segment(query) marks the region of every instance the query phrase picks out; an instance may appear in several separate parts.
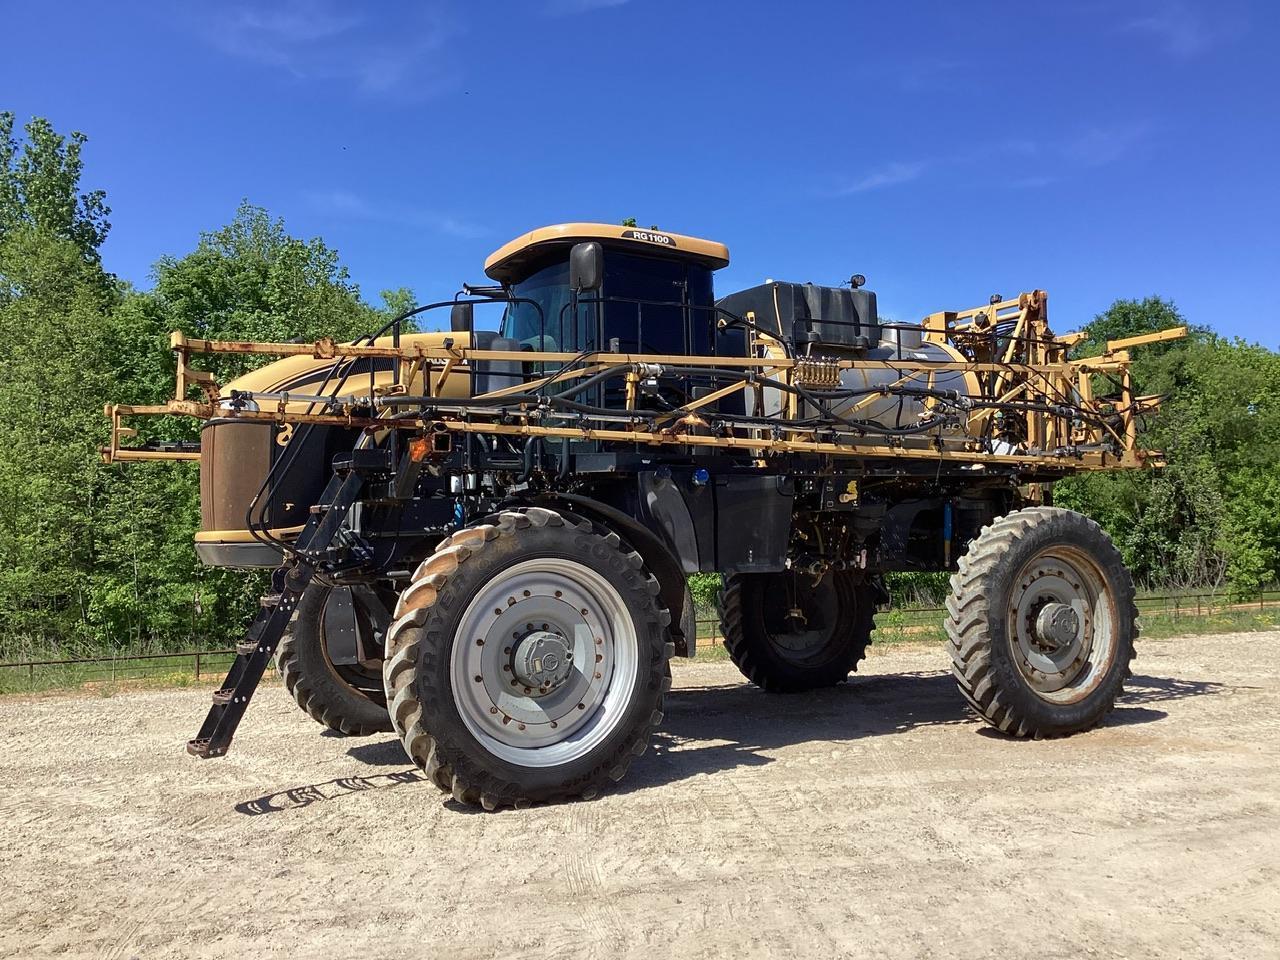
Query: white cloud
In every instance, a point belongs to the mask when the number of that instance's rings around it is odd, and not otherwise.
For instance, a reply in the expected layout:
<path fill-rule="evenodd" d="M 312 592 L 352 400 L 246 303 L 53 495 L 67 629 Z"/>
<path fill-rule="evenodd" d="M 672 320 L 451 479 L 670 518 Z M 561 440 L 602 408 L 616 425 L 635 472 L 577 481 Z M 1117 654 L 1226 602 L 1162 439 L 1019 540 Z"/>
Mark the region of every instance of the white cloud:
<path fill-rule="evenodd" d="M 467 220 L 431 213 L 420 212 L 410 214 L 406 222 L 417 223 L 430 228 L 441 234 L 462 239 L 473 239 L 482 237 L 490 233 L 485 227 Z"/>
<path fill-rule="evenodd" d="M 626 4 L 630 0 L 547 0 L 543 11 L 549 16 L 563 16 L 586 13 L 595 10 L 616 7 Z"/>
<path fill-rule="evenodd" d="M 361 219 L 376 219 L 374 212 L 364 199 L 348 191 L 338 190 L 311 192 L 305 195 L 308 203 L 320 210 L 330 213 Z"/>
<path fill-rule="evenodd" d="M 1050 185 L 1058 181 L 1059 177 L 1048 175 L 1031 175 L 1007 181 L 1007 186 L 1019 189 L 1036 189 Z"/>
<path fill-rule="evenodd" d="M 321 4 L 296 1 L 276 9 L 264 11 L 255 9 L 232 9 L 229 26 L 230 34 L 246 42 L 249 52 L 264 52 L 277 57 L 279 48 L 290 45 L 314 43 L 345 33 L 358 25 L 362 17 L 328 8 Z"/>
<path fill-rule="evenodd" d="M 1067 141 L 1063 149 L 1064 156 L 1076 163 L 1088 167 L 1102 167 L 1117 161 L 1127 154 L 1147 137 L 1150 131 L 1149 124 L 1139 121 L 1132 123 L 1089 127 Z"/>
<path fill-rule="evenodd" d="M 300 80 L 343 81 L 365 94 L 395 94 L 419 97 L 431 95 L 449 84 L 451 77 L 442 55 L 445 42 L 458 28 L 437 4 L 426 4 L 412 8 L 413 12 L 390 23 L 388 15 L 367 16 L 360 7 L 329 0 L 285 0 L 274 7 L 236 5 L 206 7 L 198 26 L 206 41 L 226 55 L 281 69 Z"/>
<path fill-rule="evenodd" d="M 423 228 L 438 234 L 461 239 L 475 239 L 487 235 L 489 231 L 485 227 L 463 218 L 410 206 L 385 207 L 373 204 L 363 197 L 344 189 L 309 191 L 303 195 L 308 204 L 322 214 L 345 219 L 371 221 Z"/>
<path fill-rule="evenodd" d="M 1162 0 L 1149 6 L 1147 14 L 1129 20 L 1121 25 L 1121 30 L 1145 35 L 1151 38 L 1169 55 L 1182 59 L 1190 59 L 1207 51 L 1233 31 L 1222 19 L 1222 10 L 1215 10 L 1214 17 L 1219 18 L 1212 26 L 1186 0 Z"/>
<path fill-rule="evenodd" d="M 835 195 L 849 195 L 901 184 L 918 179 L 924 172 L 928 164 L 922 161 L 906 162 L 895 161 L 868 173 L 860 178 L 835 190 Z"/>

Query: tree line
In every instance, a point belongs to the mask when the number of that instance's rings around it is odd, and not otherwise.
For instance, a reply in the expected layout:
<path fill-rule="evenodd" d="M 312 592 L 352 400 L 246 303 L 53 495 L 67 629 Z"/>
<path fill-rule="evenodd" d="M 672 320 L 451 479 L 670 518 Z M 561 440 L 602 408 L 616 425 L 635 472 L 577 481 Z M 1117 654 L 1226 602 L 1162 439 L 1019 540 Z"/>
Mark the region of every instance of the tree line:
<path fill-rule="evenodd" d="M 191 544 L 199 520 L 197 464 L 186 462 L 104 465 L 97 451 L 107 440 L 105 402 L 162 403 L 172 389 L 174 366 L 169 331 L 210 338 L 276 340 L 356 337 L 414 303 L 409 290 L 383 291 L 376 304 L 365 300 L 335 251 L 320 239 L 298 239 L 264 209 L 243 202 L 226 225 L 196 236 L 190 253 L 157 256 L 148 289 L 140 289 L 105 270 L 101 254 L 112 214 L 104 192 L 83 186 L 83 134 L 62 135 L 40 117 L 17 130 L 13 114 L 0 112 L 0 660 L 37 652 L 80 653 L 116 648 L 157 649 L 231 640 L 245 622 L 262 588 L 260 578 L 200 566 Z M 1093 516 L 1111 532 L 1141 582 L 1160 585 L 1227 587 L 1243 594 L 1275 579 L 1280 560 L 1280 439 L 1274 427 L 1280 396 L 1280 356 L 1264 347 L 1218 336 L 1200 326 L 1187 341 L 1148 348 L 1137 355 L 1134 371 L 1141 392 L 1170 394 L 1161 412 L 1144 424 L 1144 442 L 1169 454 L 1164 471 L 1082 475 L 1056 485 L 1056 501 Z M 1104 340 L 1179 324 L 1183 319 L 1168 300 L 1120 300 L 1092 322 L 1080 350 L 1099 350 Z M 184 417 L 144 421 L 141 438 L 196 439 L 196 424 Z M 209 360 L 222 383 L 244 371 L 253 359 L 228 355 Z"/>

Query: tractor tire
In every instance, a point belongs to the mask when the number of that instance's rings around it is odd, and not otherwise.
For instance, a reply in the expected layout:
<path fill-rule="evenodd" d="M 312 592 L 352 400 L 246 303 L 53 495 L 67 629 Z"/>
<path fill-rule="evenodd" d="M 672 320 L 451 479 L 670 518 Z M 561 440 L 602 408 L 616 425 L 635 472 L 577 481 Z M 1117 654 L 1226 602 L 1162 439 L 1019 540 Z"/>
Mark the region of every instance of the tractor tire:
<path fill-rule="evenodd" d="M 791 693 L 829 687 L 844 681 L 864 657 L 873 627 L 876 596 L 873 586 L 856 582 L 848 572 L 830 572 L 814 585 L 809 575 L 782 573 L 725 575 L 718 599 L 721 634 L 731 660 L 748 680 L 767 692 Z"/>
<path fill-rule="evenodd" d="M 325 611 L 333 593 L 332 588 L 317 581 L 312 583 L 303 594 L 278 647 L 275 663 L 287 690 L 303 710 L 318 723 L 344 735 L 361 736 L 393 730 L 379 676 L 380 672 L 358 666 L 335 666 L 328 653 L 325 632 Z M 377 631 L 385 634 L 388 624 L 376 624 Z"/>
<path fill-rule="evenodd" d="M 603 787 L 622 778 L 663 717 L 664 696 L 670 687 L 668 612 L 660 601 L 659 586 L 636 552 L 625 549 L 616 534 L 595 532 L 590 523 L 572 520 L 546 508 L 504 512 L 448 537 L 419 567 L 397 605 L 394 623 L 387 637 L 384 680 L 392 720 L 407 753 L 454 801 L 487 809 L 593 796 Z"/>
<path fill-rule="evenodd" d="M 955 678 L 966 701 L 983 720 L 1008 735 L 1039 738 L 1061 736 L 1093 728 L 1110 712 L 1130 670 L 1138 626 L 1132 579 L 1111 539 L 1095 522 L 1075 512 L 1054 507 L 1034 507 L 1013 512 L 989 524 L 970 545 L 952 578 L 946 625 Z"/>

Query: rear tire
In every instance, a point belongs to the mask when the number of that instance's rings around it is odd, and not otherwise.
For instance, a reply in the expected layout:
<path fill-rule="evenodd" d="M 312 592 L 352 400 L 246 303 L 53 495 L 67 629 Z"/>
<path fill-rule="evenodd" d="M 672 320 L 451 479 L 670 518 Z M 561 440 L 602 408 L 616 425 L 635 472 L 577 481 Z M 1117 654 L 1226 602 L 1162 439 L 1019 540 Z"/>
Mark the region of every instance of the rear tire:
<path fill-rule="evenodd" d="M 624 549 L 616 533 L 596 534 L 589 522 L 578 523 L 552 511 L 537 507 L 501 513 L 490 521 L 454 533 L 420 566 L 399 601 L 387 642 L 384 679 L 392 720 L 407 752 L 435 784 L 459 802 L 488 808 L 595 795 L 602 786 L 620 780 L 663 716 L 664 695 L 670 688 L 668 614 L 659 597 L 659 586 L 636 552 Z"/>
<path fill-rule="evenodd" d="M 870 584 L 858 583 L 848 572 L 829 572 L 815 584 L 811 576 L 788 571 L 783 573 L 725 575 L 718 601 L 721 631 L 729 657 L 748 680 L 768 692 L 797 692 L 833 686 L 844 681 L 864 657 L 873 627 L 876 595 Z"/>
<path fill-rule="evenodd" d="M 325 626 L 325 609 L 333 594 L 333 588 L 314 580 L 301 598 L 277 650 L 276 663 L 286 688 L 302 710 L 318 723 L 344 735 L 362 736 L 393 729 L 387 709 L 385 696 L 378 681 L 378 671 L 357 665 L 338 667 L 331 661 L 326 647 Z M 384 635 L 389 624 L 369 622 L 370 611 L 361 612 L 367 626 Z"/>
<path fill-rule="evenodd" d="M 972 542 L 952 578 L 946 625 L 955 675 L 961 694 L 982 719 L 1006 734 L 1035 738 L 1065 735 L 1095 727 L 1111 709 L 1128 675 L 1138 629 L 1133 582 L 1114 543 L 1093 520 L 1062 508 L 1036 507 L 1020 510 L 994 521 Z"/>

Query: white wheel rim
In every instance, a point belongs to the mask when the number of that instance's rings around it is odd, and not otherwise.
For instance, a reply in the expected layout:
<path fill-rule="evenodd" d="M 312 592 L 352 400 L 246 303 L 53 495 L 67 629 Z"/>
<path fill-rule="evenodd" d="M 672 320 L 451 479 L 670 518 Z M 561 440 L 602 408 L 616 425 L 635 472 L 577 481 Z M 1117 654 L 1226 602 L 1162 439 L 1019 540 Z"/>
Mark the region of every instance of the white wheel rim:
<path fill-rule="evenodd" d="M 549 557 L 522 561 L 500 572 L 480 589 L 462 615 L 449 660 L 454 702 L 464 725 L 486 751 L 509 763 L 529 767 L 549 767 L 569 763 L 590 753 L 618 727 L 632 699 L 639 661 L 636 629 L 619 592 L 607 579 L 577 561 Z M 571 663 L 565 676 L 546 690 L 528 682 L 512 662 L 524 663 L 520 655 L 539 639 L 555 654 L 565 648 Z"/>
<path fill-rule="evenodd" d="M 1077 702 L 1097 688 L 1112 665 L 1117 647 L 1116 629 L 1117 623 L 1114 595 L 1099 565 L 1082 551 L 1066 546 L 1054 546 L 1043 550 L 1026 563 L 1015 579 L 1007 610 L 1012 652 L 1016 665 L 1032 690 L 1045 701 L 1062 704 Z M 1070 609 L 1074 615 L 1074 632 L 1051 645 L 1037 634 L 1035 623 L 1040 608 L 1051 603 Z"/>

